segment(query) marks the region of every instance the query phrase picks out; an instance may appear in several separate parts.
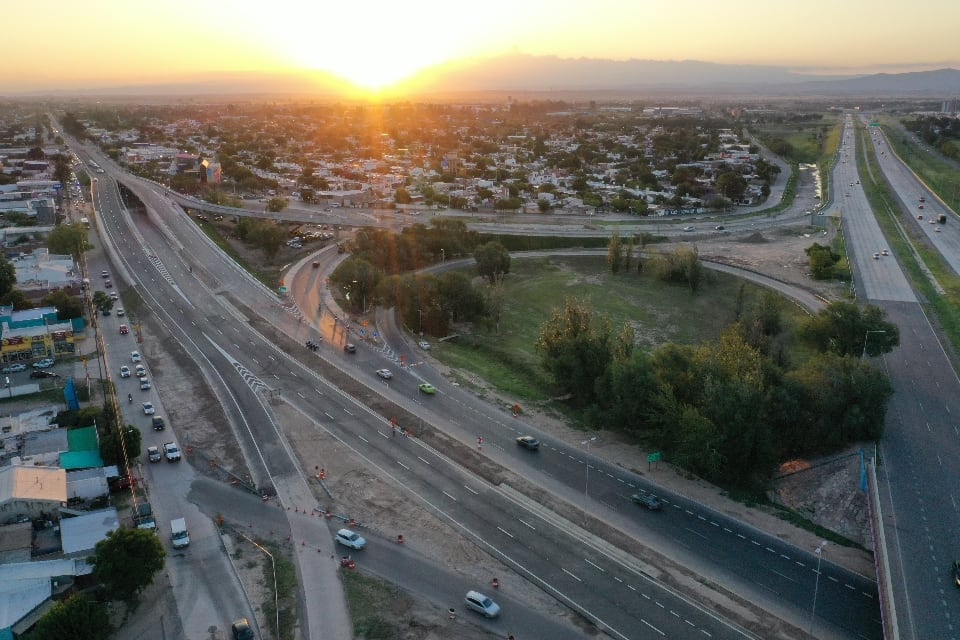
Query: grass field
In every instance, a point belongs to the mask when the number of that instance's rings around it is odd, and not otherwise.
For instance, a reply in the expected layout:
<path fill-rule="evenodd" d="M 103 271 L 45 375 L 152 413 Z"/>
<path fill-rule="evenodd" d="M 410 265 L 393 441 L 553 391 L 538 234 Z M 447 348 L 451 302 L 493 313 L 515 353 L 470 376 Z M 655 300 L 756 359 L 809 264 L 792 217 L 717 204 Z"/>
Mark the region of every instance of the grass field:
<path fill-rule="evenodd" d="M 556 257 L 548 259 L 514 260 L 505 283 L 506 302 L 499 335 L 478 329 L 477 333 L 437 345 L 434 353 L 443 363 L 473 372 L 518 402 L 541 403 L 551 396 L 550 380 L 540 366 L 535 344 L 542 325 L 570 297 L 588 300 L 596 313 L 608 315 L 616 332 L 627 322 L 633 327 L 641 348 L 650 351 L 666 343 L 695 344 L 715 340 L 726 326 L 735 321 L 741 286 L 745 308 L 763 289 L 728 275 L 707 271 L 707 283 L 695 294 L 687 287 L 662 283 L 648 274 L 610 274 L 604 257 Z M 792 326 L 800 316 L 794 305 L 784 305 L 785 326 Z"/>

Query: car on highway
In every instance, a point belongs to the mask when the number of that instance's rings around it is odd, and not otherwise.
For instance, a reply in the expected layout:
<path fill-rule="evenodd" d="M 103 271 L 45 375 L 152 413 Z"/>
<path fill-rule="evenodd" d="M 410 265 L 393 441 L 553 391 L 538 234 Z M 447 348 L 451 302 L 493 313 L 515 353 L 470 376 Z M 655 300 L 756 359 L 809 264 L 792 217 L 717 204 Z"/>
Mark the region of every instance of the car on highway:
<path fill-rule="evenodd" d="M 161 458 L 162 458 L 160 450 L 157 446 L 148 446 L 147 449 L 148 458 L 149 462 L 160 462 Z"/>
<path fill-rule="evenodd" d="M 873 254 L 873 258 L 877 261 L 880 257 L 880 253 L 878 252 L 874 252 Z"/>
<path fill-rule="evenodd" d="M 881 252 L 881 253 L 883 256 L 887 256 L 889 255 L 889 251 L 887 249 L 883 249 Z"/>
<path fill-rule="evenodd" d="M 498 616 L 500 612 L 500 606 L 484 594 L 472 590 L 467 592 L 464 601 L 467 608 L 476 612 L 488 618 L 494 618 Z"/>
<path fill-rule="evenodd" d="M 128 378 L 132 376 L 131 371 L 129 367 L 125 365 L 122 365 L 119 371 L 121 378 Z"/>
<path fill-rule="evenodd" d="M 55 361 L 51 358 L 45 358 L 33 363 L 32 367 L 35 369 L 44 369 L 52 367 L 55 365 Z"/>
<path fill-rule="evenodd" d="M 363 537 L 351 530 L 343 528 L 337 531 L 335 538 L 336 542 L 342 545 L 355 550 L 363 550 L 366 544 L 366 541 Z"/>
<path fill-rule="evenodd" d="M 376 369 L 376 374 L 380 377 L 387 380 L 392 379 L 393 375 L 389 369 Z"/>
<path fill-rule="evenodd" d="M 47 378 L 55 378 L 59 377 L 59 374 L 55 372 L 47 370 L 39 370 L 39 369 L 31 372 L 29 377 L 34 379 Z"/>
<path fill-rule="evenodd" d="M 15 364 L 10 364 L 4 367 L 0 371 L 5 374 L 25 371 L 28 367 L 22 363 L 13 363 Z"/>
<path fill-rule="evenodd" d="M 535 451 L 539 449 L 540 444 L 539 440 L 532 436 L 528 435 L 524 435 L 516 438 L 517 445 L 528 450 Z"/>
<path fill-rule="evenodd" d="M 636 493 L 631 496 L 631 500 L 635 503 L 651 511 L 658 511 L 662 509 L 662 501 L 655 495 L 647 493 Z"/>
<path fill-rule="evenodd" d="M 344 346 L 344 351 L 347 353 L 355 353 L 356 351 L 356 346 L 352 343 L 346 343 Z"/>
<path fill-rule="evenodd" d="M 151 423 L 154 430 L 160 431 L 165 429 L 165 423 L 164 418 L 160 416 L 154 415 L 152 418 Z"/>
<path fill-rule="evenodd" d="M 104 284 L 105 288 L 112 288 L 113 285 L 112 280 L 108 279 L 104 281 Z"/>
<path fill-rule="evenodd" d="M 137 363 L 142 362 L 142 357 L 139 351 L 132 351 L 130 356 L 133 363 Z"/>
<path fill-rule="evenodd" d="M 104 278 L 109 278 L 110 276 L 109 272 L 105 270 L 101 271 L 101 277 Z"/>
<path fill-rule="evenodd" d="M 687 226 L 682 229 L 685 232 L 690 232 L 694 231 L 694 227 L 692 226 Z"/>
<path fill-rule="evenodd" d="M 122 308 L 118 308 L 116 311 L 116 315 L 119 317 L 124 317 L 125 315 L 125 310 Z"/>
<path fill-rule="evenodd" d="M 925 205 L 921 204 L 917 207 L 921 210 L 923 210 Z"/>
<path fill-rule="evenodd" d="M 108 307 L 104 307 L 101 309 L 103 317 L 104 316 L 109 316 L 111 315 L 111 311 Z"/>
<path fill-rule="evenodd" d="M 143 414 L 148 415 L 154 415 L 156 411 L 154 405 L 150 402 L 144 402 L 142 405 Z"/>
<path fill-rule="evenodd" d="M 432 384 L 428 383 L 423 383 L 419 385 L 419 391 L 425 394 L 432 395 L 436 394 L 437 390 Z"/>
<path fill-rule="evenodd" d="M 164 454 L 168 462 L 178 462 L 181 458 L 181 453 L 179 448 L 175 442 L 164 443 L 163 448 Z"/>
<path fill-rule="evenodd" d="M 255 635 L 247 618 L 242 618 L 232 623 L 231 629 L 233 640 L 255 640 Z"/>
<path fill-rule="evenodd" d="M 139 386 L 141 390 L 150 390 L 152 387 L 152 385 L 148 378 L 144 377 L 139 378 Z"/>
<path fill-rule="evenodd" d="M 725 229 L 724 225 L 718 225 L 714 227 L 715 229 L 716 230 L 721 231 Z"/>
<path fill-rule="evenodd" d="M 128 325 L 122 323 L 119 327 L 119 332 L 121 335 L 125 335 L 129 334 L 129 329 Z"/>
<path fill-rule="evenodd" d="M 119 299 L 119 294 L 115 291 L 114 291 L 109 294 L 110 299 L 116 301 Z"/>
<path fill-rule="evenodd" d="M 426 341 L 420 341 L 419 343 L 418 341 L 418 346 L 423 350 L 428 351 L 432 348 L 430 343 Z"/>
<path fill-rule="evenodd" d="M 134 372 L 135 376 L 139 378 L 146 378 L 147 374 L 145 367 L 141 364 L 136 364 Z"/>

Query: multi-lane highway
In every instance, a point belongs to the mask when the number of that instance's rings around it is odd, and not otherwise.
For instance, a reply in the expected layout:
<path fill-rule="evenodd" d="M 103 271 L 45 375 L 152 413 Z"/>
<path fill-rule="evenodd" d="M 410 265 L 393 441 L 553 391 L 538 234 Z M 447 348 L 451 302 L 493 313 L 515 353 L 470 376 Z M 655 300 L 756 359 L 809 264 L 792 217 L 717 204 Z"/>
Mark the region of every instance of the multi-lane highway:
<path fill-rule="evenodd" d="M 283 372 L 283 396 L 289 404 L 340 439 L 371 465 L 410 490 L 425 508 L 454 524 L 483 548 L 620 638 L 644 637 L 655 630 L 669 637 L 686 637 L 693 628 L 718 638 L 750 635 L 689 602 L 657 580 L 637 552 L 624 554 L 581 529 L 573 511 L 559 516 L 541 510 L 514 487 L 492 486 L 417 439 L 397 447 L 382 416 L 376 416 L 316 375 L 302 356 L 292 357 L 251 329 L 247 314 L 254 312 L 298 342 L 331 329 L 329 317 L 317 330 L 220 254 L 159 189 L 125 178 L 151 210 L 150 216 L 135 221 L 119 210 L 114 220 L 105 215 L 104 226 L 117 226 L 117 258 L 167 330 L 202 367 L 210 384 L 223 402 L 259 485 L 272 485 L 280 496 L 304 495 L 302 473 L 291 471 L 293 456 L 260 391 L 275 384 L 277 373 Z M 513 444 L 517 423 L 422 367 L 404 371 L 386 386 L 372 374 L 405 348 L 405 339 L 391 326 L 382 330 L 390 349 L 362 344 L 356 356 L 348 358 L 335 346 L 324 345 L 321 355 L 355 378 L 467 443 L 484 433 L 486 457 L 520 473 L 564 499 L 623 529 L 633 541 L 642 540 L 747 600 L 759 602 L 795 621 L 806 619 L 815 589 L 819 589 L 816 613 L 818 636 L 879 638 L 875 584 L 823 561 L 818 585 L 814 551 L 793 548 L 678 496 L 665 495 L 668 507 L 661 515 L 642 512 L 625 498 L 635 489 L 655 489 L 638 477 L 544 437 L 545 447 L 532 459 Z M 441 389 L 437 397 L 417 402 L 416 384 L 427 378 Z"/>

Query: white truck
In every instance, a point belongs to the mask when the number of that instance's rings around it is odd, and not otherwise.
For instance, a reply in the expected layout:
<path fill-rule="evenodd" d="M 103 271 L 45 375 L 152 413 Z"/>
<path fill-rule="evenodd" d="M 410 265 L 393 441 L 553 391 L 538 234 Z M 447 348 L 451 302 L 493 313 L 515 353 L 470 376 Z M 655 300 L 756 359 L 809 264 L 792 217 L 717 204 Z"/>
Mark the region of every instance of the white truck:
<path fill-rule="evenodd" d="M 171 521 L 171 534 L 172 544 L 175 549 L 183 548 L 189 546 L 189 535 L 184 518 L 179 518 Z"/>

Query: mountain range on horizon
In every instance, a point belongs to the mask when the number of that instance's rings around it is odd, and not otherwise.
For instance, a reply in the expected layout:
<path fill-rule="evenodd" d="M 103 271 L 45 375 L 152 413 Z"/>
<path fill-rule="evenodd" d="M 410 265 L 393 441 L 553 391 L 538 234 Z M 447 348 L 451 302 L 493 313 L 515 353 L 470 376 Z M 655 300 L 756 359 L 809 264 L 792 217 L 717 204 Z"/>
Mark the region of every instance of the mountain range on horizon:
<path fill-rule="evenodd" d="M 615 92 L 622 94 L 699 93 L 748 95 L 753 94 L 794 96 L 807 95 L 860 97 L 873 96 L 907 96 L 935 98 L 960 96 L 960 70 L 949 68 L 925 71 L 855 75 L 812 76 L 779 66 L 721 64 L 698 61 L 615 60 L 548 56 L 509 55 L 494 58 L 437 65 L 390 90 L 385 94 L 408 97 L 426 97 L 443 94 L 496 92 L 521 94 L 562 92 L 566 93 Z M 318 72 L 278 73 L 253 72 L 205 73 L 180 79 L 72 90 L 29 91 L 17 95 L 80 96 L 240 95 L 244 94 L 307 95 L 332 99 L 357 94 L 349 82 L 333 74 Z"/>

